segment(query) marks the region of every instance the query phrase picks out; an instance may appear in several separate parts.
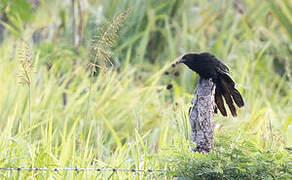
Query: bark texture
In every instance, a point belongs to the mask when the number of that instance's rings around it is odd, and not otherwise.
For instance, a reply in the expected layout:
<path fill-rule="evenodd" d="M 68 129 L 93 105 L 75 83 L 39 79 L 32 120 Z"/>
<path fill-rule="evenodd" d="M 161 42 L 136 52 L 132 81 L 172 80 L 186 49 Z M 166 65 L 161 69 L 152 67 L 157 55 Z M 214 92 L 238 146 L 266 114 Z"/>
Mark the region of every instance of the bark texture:
<path fill-rule="evenodd" d="M 200 79 L 196 90 L 194 94 L 194 98 L 192 100 L 192 107 L 190 108 L 189 115 L 192 133 L 192 141 L 196 143 L 197 147 L 192 150 L 197 151 L 203 153 L 209 153 L 213 147 L 214 139 L 214 127 L 213 118 L 215 107 L 214 95 L 215 91 L 215 86 L 211 80 L 211 79 L 205 80 L 207 79 Z"/>

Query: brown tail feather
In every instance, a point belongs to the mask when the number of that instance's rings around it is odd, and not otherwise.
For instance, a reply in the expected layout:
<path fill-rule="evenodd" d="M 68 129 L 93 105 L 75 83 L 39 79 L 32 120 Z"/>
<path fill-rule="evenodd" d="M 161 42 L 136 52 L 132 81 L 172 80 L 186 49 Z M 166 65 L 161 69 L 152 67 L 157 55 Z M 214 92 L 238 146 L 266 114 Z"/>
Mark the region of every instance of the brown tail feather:
<path fill-rule="evenodd" d="M 235 85 L 235 83 L 232 79 L 229 74 L 225 73 L 220 73 L 220 79 L 224 79 L 224 81 L 234 87 Z"/>
<path fill-rule="evenodd" d="M 223 116 L 227 116 L 227 114 L 224 104 L 222 97 L 222 95 L 221 88 L 217 86 L 216 85 L 215 94 L 215 102 L 217 107 Z"/>
<path fill-rule="evenodd" d="M 239 108 L 243 106 L 244 106 L 244 102 L 242 97 L 239 92 L 235 87 L 235 84 L 231 77 L 230 78 L 229 74 L 225 73 L 221 73 L 220 76 L 221 78 L 220 79 L 224 80 L 225 84 L 225 86 L 229 91 L 233 99 Z"/>
<path fill-rule="evenodd" d="M 242 97 L 238 90 L 235 87 L 235 83 L 232 79 L 229 74 L 225 72 L 219 71 L 220 75 L 221 78 L 219 79 L 223 79 L 228 85 L 228 88 L 235 102 L 238 106 L 239 107 L 240 107 L 244 106 L 244 102 Z"/>
<path fill-rule="evenodd" d="M 231 90 L 231 94 L 235 102 L 239 108 L 244 106 L 244 102 L 243 99 L 241 95 L 237 89 L 233 87 L 232 92 Z"/>
<path fill-rule="evenodd" d="M 230 83 L 226 82 L 223 78 L 219 77 L 220 79 L 220 80 L 222 87 L 222 93 L 229 108 L 231 112 L 231 113 L 233 116 L 237 116 L 236 110 L 234 105 L 233 102 L 231 95 L 232 94 L 231 91 L 233 91 L 234 87 L 231 86 L 233 86 L 232 83 Z"/>

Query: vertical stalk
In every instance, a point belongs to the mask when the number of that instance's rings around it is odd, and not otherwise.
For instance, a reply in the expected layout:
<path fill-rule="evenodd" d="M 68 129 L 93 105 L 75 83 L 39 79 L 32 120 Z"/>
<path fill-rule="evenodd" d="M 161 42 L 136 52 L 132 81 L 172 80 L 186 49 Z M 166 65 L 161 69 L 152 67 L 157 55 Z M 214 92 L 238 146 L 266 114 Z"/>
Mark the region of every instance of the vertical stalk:
<path fill-rule="evenodd" d="M 273 137 L 272 124 L 271 119 L 269 119 L 269 127 L 271 139 L 270 147 L 274 146 L 273 145 Z"/>
<path fill-rule="evenodd" d="M 86 115 L 86 121 L 88 121 L 88 118 L 89 106 L 91 94 L 92 85 L 91 78 L 91 74 L 90 72 L 89 79 L 90 83 L 89 87 L 88 96 L 87 102 Z"/>
<path fill-rule="evenodd" d="M 75 17 L 76 19 L 75 14 L 75 0 L 71 0 L 71 3 L 72 7 L 71 5 L 72 11 L 72 28 L 73 42 L 72 43 L 74 47 L 76 43 L 76 38 L 75 33 L 76 35 L 76 31 L 75 27 L 76 29 L 76 24 Z"/>
<path fill-rule="evenodd" d="M 81 7 L 80 0 L 77 0 L 77 6 L 79 21 L 79 23 L 77 31 L 78 39 L 76 46 L 76 53 L 79 54 L 81 43 L 82 45 L 82 39 L 83 23 L 83 18 L 82 11 Z"/>
<path fill-rule="evenodd" d="M 31 130 L 32 132 L 31 125 L 31 85 L 29 82 L 28 87 L 28 100 L 29 110 L 28 114 L 29 124 L 29 128 L 30 132 L 29 130 L 30 134 L 29 132 L 30 140 L 31 143 L 31 140 L 32 135 Z"/>

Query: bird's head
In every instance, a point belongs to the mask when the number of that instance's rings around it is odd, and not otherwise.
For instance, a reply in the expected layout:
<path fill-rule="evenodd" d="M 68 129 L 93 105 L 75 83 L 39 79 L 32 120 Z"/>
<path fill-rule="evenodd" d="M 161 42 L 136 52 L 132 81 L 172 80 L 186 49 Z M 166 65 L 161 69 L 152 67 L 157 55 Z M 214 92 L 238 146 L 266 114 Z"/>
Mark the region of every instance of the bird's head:
<path fill-rule="evenodd" d="M 185 54 L 179 61 L 178 60 L 176 64 L 178 64 L 182 63 L 188 65 L 192 63 L 193 62 L 198 58 L 199 54 Z"/>

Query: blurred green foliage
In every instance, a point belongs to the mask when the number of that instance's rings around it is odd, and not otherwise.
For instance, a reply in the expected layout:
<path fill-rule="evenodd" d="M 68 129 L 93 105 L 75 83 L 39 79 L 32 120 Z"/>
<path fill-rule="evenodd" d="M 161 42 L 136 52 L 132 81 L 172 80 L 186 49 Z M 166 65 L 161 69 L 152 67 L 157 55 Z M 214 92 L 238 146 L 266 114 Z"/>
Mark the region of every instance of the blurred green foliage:
<path fill-rule="evenodd" d="M 13 18 L 20 17 L 23 22 L 28 22 L 33 17 L 33 13 L 31 11 L 31 5 L 28 1 L 24 0 L 1 0 L 0 5 L 0 9 L 6 13 L 9 18 Z"/>

